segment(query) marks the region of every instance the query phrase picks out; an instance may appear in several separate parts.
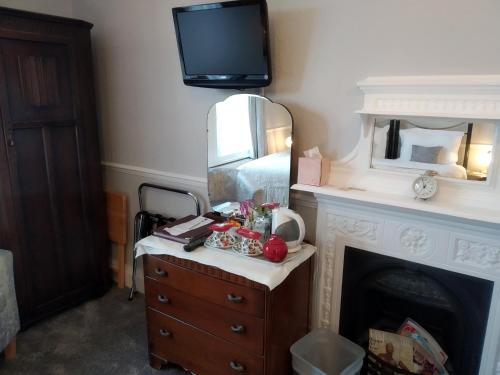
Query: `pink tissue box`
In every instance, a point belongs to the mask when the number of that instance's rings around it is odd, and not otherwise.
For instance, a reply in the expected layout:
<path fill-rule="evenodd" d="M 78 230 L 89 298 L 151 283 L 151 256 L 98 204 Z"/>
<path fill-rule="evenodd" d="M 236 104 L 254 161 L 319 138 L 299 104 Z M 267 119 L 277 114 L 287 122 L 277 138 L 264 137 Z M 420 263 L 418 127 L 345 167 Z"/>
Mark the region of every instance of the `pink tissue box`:
<path fill-rule="evenodd" d="M 320 186 L 327 184 L 329 175 L 330 165 L 330 161 L 324 158 L 322 159 L 315 158 L 299 157 L 298 164 L 298 183 L 307 185 Z"/>

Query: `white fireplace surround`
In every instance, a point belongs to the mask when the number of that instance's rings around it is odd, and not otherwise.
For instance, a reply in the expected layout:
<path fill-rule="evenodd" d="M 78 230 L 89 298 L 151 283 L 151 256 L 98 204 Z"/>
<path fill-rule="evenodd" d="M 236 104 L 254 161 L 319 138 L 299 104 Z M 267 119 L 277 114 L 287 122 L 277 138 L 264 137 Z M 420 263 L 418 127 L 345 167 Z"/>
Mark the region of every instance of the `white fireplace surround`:
<path fill-rule="evenodd" d="M 329 185 L 321 187 L 294 185 L 292 189 L 314 193 L 318 204 L 316 236 L 318 252 L 314 306 L 314 326 L 324 326 L 338 332 L 341 296 L 344 250 L 348 246 L 493 281 L 494 285 L 479 375 L 500 375 L 500 175 L 497 171 L 500 164 L 500 152 L 495 152 L 488 184 L 439 178 L 440 190 L 432 201 L 414 201 L 411 185 L 416 175 L 370 169 L 371 142 L 375 116 L 420 117 L 480 120 L 500 125 L 500 75 L 490 76 L 373 77 L 357 84 L 365 95 L 363 108 L 359 111 L 361 134 L 359 143 L 349 156 L 332 164 Z M 500 150 L 498 127 L 494 151 Z"/>
<path fill-rule="evenodd" d="M 481 364 L 480 375 L 488 375 L 500 373 L 500 272 L 500 238 L 499 229 L 476 222 L 413 211 L 341 198 L 318 195 L 318 209 L 317 244 L 319 251 L 317 261 L 316 288 L 317 292 L 314 311 L 315 326 L 328 327 L 338 333 L 339 324 L 344 252 L 346 246 L 385 255 L 489 280 L 495 281 Z"/>

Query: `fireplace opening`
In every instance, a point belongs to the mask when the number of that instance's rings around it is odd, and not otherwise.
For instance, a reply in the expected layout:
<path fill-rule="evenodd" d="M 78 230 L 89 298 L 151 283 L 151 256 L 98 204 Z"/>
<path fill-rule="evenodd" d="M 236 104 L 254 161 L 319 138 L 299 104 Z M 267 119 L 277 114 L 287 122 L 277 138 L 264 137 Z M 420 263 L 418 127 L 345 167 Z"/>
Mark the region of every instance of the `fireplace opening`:
<path fill-rule="evenodd" d="M 479 371 L 493 288 L 493 282 L 433 267 L 423 265 L 346 246 L 344 259 L 339 333 L 367 349 L 368 345 L 368 330 L 372 328 L 395 332 L 408 317 L 414 320 L 430 333 L 447 353 L 449 357 L 446 366 L 451 375 L 477 374 Z"/>

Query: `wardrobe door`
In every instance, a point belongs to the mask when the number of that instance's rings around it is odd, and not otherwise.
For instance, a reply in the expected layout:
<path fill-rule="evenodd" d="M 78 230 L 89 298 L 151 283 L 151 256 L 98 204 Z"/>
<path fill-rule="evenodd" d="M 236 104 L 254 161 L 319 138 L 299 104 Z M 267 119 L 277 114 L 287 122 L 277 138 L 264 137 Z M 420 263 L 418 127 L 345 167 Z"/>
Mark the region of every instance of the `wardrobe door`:
<path fill-rule="evenodd" d="M 71 43 L 7 39 L 0 39 L 0 50 L 2 57 L 0 65 L 0 76 L 3 77 L 0 89 L 0 104 L 2 109 L 3 127 L 10 178 L 14 212 L 12 216 L 17 228 L 17 243 L 21 264 L 17 268 L 16 280 L 26 289 L 21 292 L 20 304 L 21 316 L 25 322 L 37 319 L 88 296 L 100 280 L 91 226 L 92 218 L 89 211 L 90 190 L 87 184 L 84 136 L 78 117 L 78 97 L 76 64 Z"/>

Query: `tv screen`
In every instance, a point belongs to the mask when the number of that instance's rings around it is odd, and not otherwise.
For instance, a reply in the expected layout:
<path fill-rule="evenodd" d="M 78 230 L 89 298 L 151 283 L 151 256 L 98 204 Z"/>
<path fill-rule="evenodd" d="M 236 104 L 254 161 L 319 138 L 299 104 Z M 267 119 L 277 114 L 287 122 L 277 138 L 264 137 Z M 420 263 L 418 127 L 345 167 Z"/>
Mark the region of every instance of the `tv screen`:
<path fill-rule="evenodd" d="M 207 87 L 230 88 L 261 87 L 269 85 L 271 78 L 268 31 L 267 8 L 265 1 L 255 0 L 242 0 L 178 8 L 173 8 L 173 13 L 184 83 L 188 85 Z"/>

